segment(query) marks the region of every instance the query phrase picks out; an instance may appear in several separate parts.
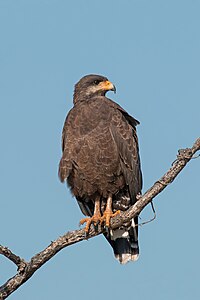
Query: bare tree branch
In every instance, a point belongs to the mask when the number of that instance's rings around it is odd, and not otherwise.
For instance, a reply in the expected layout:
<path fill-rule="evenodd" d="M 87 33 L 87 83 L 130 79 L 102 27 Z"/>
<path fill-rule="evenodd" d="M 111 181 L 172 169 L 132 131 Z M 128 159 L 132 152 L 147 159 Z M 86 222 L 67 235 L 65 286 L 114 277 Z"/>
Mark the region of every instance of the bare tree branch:
<path fill-rule="evenodd" d="M 45 249 L 31 258 L 30 262 L 25 262 L 23 259 L 16 255 L 7 248 L 0 245 L 0 253 L 16 264 L 18 268 L 17 274 L 8 280 L 5 284 L 0 287 L 0 300 L 5 299 L 25 282 L 45 263 L 61 250 L 66 247 L 86 239 L 84 229 L 69 232 L 60 237 L 54 241 Z M 200 138 L 198 138 L 194 144 L 192 148 L 183 149 L 178 151 L 177 159 L 173 163 L 170 169 L 157 181 L 154 184 L 143 196 L 139 197 L 138 201 L 128 210 L 126 212 L 122 212 L 117 216 L 111 220 L 111 228 L 116 228 L 129 221 L 134 217 L 138 215 L 144 208 L 148 204 L 152 201 L 152 199 L 165 189 L 169 184 L 173 182 L 176 177 L 186 165 L 193 157 L 196 152 L 200 149 Z M 104 232 L 104 229 L 99 226 L 99 227 L 96 231 L 91 228 L 87 237 L 89 239 Z"/>
<path fill-rule="evenodd" d="M 22 266 L 23 265 L 25 264 L 25 261 L 18 256 L 16 255 L 10 250 L 8 248 L 1 245 L 0 246 L 0 254 L 4 255 L 6 257 L 10 260 L 15 264 L 17 265 L 18 269 L 19 270 Z"/>

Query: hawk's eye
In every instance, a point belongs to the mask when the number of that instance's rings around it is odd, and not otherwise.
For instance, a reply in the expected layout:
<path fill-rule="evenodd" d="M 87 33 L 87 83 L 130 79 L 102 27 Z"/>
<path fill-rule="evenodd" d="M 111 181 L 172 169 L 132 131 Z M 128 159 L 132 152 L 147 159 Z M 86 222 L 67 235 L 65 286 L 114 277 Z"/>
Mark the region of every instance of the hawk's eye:
<path fill-rule="evenodd" d="M 96 80 L 92 83 L 94 83 L 94 85 L 98 85 L 101 81 L 100 80 Z"/>

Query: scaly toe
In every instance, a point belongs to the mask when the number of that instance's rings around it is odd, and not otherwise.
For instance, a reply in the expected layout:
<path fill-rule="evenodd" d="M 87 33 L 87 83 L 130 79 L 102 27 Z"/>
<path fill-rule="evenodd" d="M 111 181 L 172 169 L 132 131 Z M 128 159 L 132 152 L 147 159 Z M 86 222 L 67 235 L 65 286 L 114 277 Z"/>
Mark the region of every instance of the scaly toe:
<path fill-rule="evenodd" d="M 91 218 L 84 218 L 79 221 L 79 226 L 83 225 L 83 224 L 88 222 L 90 219 Z"/>
<path fill-rule="evenodd" d="M 92 217 L 84 218 L 80 220 L 79 224 L 82 225 L 85 223 L 86 223 L 85 229 L 84 229 L 86 233 L 86 235 L 89 231 L 91 224 L 93 224 L 95 229 L 96 230 L 97 230 L 99 222 L 101 222 L 101 215 L 93 215 Z"/>
<path fill-rule="evenodd" d="M 114 217 L 119 214 L 120 214 L 120 210 L 118 210 L 111 216 Z"/>
<path fill-rule="evenodd" d="M 105 211 L 102 217 L 101 216 L 101 220 L 100 222 L 102 226 L 102 223 L 105 223 L 105 227 L 107 232 L 110 226 L 110 219 L 114 217 L 119 214 L 120 214 L 120 210 L 119 210 L 114 213 L 111 211 Z"/>

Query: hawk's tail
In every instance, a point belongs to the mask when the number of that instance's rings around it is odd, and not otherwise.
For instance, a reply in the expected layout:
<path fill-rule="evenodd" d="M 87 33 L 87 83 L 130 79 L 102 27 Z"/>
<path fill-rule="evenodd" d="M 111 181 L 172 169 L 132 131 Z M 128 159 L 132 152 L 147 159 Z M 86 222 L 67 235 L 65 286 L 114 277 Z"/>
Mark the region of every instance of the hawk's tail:
<path fill-rule="evenodd" d="M 135 261 L 138 259 L 139 255 L 138 233 L 138 217 L 137 217 L 132 220 L 131 226 L 128 228 L 124 227 L 110 231 L 110 233 L 109 237 L 105 234 L 106 237 L 112 247 L 116 258 L 121 264 L 125 264 L 130 261 Z"/>

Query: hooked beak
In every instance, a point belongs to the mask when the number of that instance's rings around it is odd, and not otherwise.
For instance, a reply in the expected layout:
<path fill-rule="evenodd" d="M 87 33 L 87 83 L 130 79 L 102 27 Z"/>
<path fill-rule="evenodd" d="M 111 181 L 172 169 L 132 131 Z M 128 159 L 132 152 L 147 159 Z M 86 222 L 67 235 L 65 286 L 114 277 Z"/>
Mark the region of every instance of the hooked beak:
<path fill-rule="evenodd" d="M 115 94 L 116 92 L 116 88 L 114 84 L 108 80 L 101 82 L 100 85 L 103 90 L 110 91 L 114 91 Z"/>
<path fill-rule="evenodd" d="M 116 95 L 116 88 L 114 84 L 113 83 L 113 88 L 110 90 L 113 91 Z"/>

